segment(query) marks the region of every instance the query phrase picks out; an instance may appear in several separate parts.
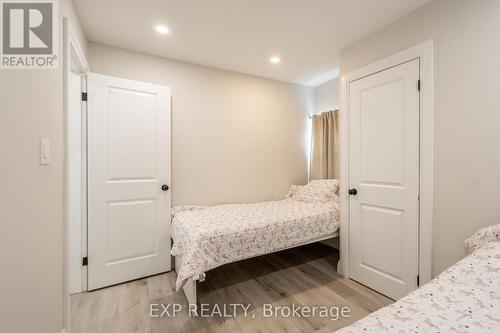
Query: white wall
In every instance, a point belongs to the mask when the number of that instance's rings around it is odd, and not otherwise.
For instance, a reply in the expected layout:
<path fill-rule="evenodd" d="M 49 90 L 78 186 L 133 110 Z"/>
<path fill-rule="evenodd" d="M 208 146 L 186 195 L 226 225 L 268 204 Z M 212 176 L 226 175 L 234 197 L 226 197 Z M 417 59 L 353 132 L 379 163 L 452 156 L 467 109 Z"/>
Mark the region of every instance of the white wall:
<path fill-rule="evenodd" d="M 173 205 L 196 204 L 212 204 L 228 202 L 253 202 L 283 198 L 291 183 L 302 184 L 307 181 L 308 125 L 307 115 L 312 112 L 314 94 L 312 88 L 244 75 L 137 53 L 90 42 L 89 47 L 89 62 L 92 71 L 99 73 L 170 86 L 172 90 L 173 105 L 172 110 L 172 185 Z"/>
<path fill-rule="evenodd" d="M 467 0 L 439 0 L 431 3 L 395 23 L 351 46 L 341 52 L 341 75 L 429 39 L 434 39 L 435 103 L 435 176 L 434 249 L 433 272 L 437 274 L 464 256 L 463 241 L 480 227 L 500 222 L 500 132 L 498 128 L 500 121 L 500 46 L 499 42 L 500 20 L 500 0 L 471 1 Z"/>
<path fill-rule="evenodd" d="M 0 261 L 2 265 L 0 271 L 0 331 L 21 333 L 42 332 L 60 332 L 63 327 L 63 281 L 64 277 L 63 258 L 63 217 L 64 203 L 63 199 L 64 155 L 63 65 L 63 16 L 69 17 L 85 52 L 86 48 L 86 41 L 79 25 L 71 0 L 60 0 L 59 5 L 59 66 L 57 70 L 0 70 L 0 151 L 2 155 L 0 162 L 0 220 L 2 228 L 0 232 Z M 39 141 L 42 137 L 50 139 L 52 144 L 52 164 L 48 166 L 39 166 Z"/>
<path fill-rule="evenodd" d="M 340 108 L 339 87 L 339 79 L 337 78 L 326 82 L 320 85 L 315 87 L 314 92 L 315 96 L 314 101 L 315 107 L 314 105 L 315 114 L 319 114 L 325 112 L 333 110 L 337 110 Z"/>

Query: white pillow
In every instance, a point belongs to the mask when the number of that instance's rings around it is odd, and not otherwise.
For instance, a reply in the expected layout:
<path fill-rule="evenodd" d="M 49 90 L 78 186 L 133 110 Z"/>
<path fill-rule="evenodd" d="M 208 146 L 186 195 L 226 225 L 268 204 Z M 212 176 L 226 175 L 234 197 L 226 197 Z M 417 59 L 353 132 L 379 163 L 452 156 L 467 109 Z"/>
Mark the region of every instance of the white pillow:
<path fill-rule="evenodd" d="M 291 185 L 285 197 L 286 198 L 291 198 L 300 187 L 304 187 L 303 186 L 297 185 Z"/>
<path fill-rule="evenodd" d="M 500 241 L 500 224 L 494 225 L 482 228 L 473 235 L 468 238 L 464 243 L 467 253 L 469 254 L 490 242 L 495 241 Z"/>
<path fill-rule="evenodd" d="M 304 186 L 292 185 L 287 193 L 286 198 L 290 198 L 297 201 L 306 202 L 327 202 L 336 200 L 338 189 L 338 180 L 334 179 L 323 179 L 321 180 L 311 180 L 308 184 Z"/>

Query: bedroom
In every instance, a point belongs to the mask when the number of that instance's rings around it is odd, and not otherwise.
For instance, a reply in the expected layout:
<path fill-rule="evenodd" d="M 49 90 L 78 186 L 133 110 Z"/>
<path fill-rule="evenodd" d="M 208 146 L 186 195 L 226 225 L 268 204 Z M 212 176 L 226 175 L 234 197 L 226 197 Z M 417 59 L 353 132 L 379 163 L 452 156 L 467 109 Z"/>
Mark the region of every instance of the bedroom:
<path fill-rule="evenodd" d="M 388 331 L 392 330 L 494 332 L 500 329 L 499 247 L 487 240 L 498 240 L 500 170 L 498 123 L 500 119 L 498 41 L 500 2 L 494 0 L 330 1 L 131 1 L 64 0 L 58 1 L 2 1 L 2 67 L 0 71 L 0 126 L 3 139 L 1 221 L 2 277 L 0 323 L 1 332 L 54 332 L 275 331 L 330 332 L 344 327 L 348 331 Z M 432 301 L 418 297 L 438 287 L 437 282 L 450 280 L 453 272 L 465 272 L 468 286 L 451 298 L 466 307 L 457 309 L 447 293 Z M 400 315 L 401 320 L 387 324 L 383 318 L 395 319 L 394 307 L 410 303 L 427 316 Z M 457 312 L 445 314 L 446 320 L 431 317 L 449 306 Z M 31 44 L 49 46 L 51 52 L 30 49 Z M 378 310 L 378 328 L 369 314 Z M 469 305 L 481 313 L 466 314 Z M 111 227 L 117 232 L 105 238 Z"/>

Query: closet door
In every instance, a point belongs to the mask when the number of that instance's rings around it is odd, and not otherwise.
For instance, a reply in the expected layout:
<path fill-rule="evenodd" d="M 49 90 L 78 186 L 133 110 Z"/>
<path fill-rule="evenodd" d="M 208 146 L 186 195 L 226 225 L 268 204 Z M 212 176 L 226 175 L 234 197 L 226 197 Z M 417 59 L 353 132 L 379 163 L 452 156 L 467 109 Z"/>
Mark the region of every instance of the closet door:
<path fill-rule="evenodd" d="M 171 196 L 169 191 L 171 166 L 171 131 L 170 88 L 156 85 L 91 73 L 88 78 L 88 289 L 90 290 L 171 270 L 170 241 L 170 220 Z"/>
<path fill-rule="evenodd" d="M 416 59 L 349 83 L 350 145 L 350 230 L 350 278 L 378 291 L 393 299 L 398 299 L 416 288 L 418 271 L 419 171 L 419 60 Z"/>

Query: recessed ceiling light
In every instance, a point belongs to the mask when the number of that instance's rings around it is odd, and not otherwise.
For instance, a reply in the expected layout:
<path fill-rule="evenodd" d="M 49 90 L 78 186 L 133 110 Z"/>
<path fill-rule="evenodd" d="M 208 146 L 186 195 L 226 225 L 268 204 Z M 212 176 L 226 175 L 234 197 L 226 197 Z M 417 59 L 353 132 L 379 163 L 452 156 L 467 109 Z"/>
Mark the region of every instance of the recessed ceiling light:
<path fill-rule="evenodd" d="M 164 25 L 156 25 L 155 28 L 156 31 L 161 34 L 169 34 L 170 31 L 168 27 Z"/>
<path fill-rule="evenodd" d="M 276 56 L 274 56 L 270 58 L 270 62 L 273 64 L 277 64 L 281 62 L 281 61 L 280 57 Z"/>

